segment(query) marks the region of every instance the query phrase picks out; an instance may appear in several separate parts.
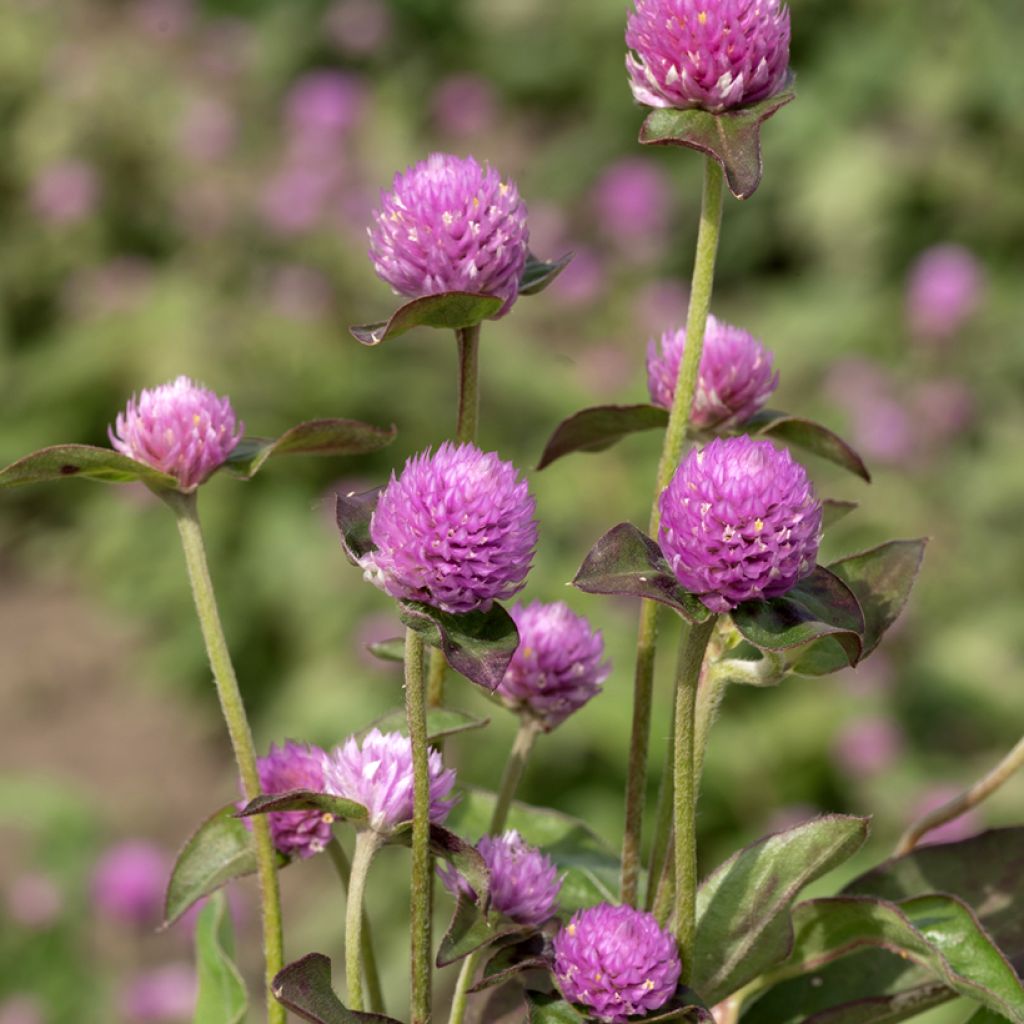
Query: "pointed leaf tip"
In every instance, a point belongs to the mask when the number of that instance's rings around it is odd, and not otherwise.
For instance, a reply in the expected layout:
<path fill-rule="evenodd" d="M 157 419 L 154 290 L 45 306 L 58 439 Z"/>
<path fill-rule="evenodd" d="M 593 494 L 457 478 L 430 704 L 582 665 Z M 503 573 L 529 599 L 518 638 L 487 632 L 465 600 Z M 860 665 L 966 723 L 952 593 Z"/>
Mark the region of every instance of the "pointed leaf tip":
<path fill-rule="evenodd" d="M 546 445 L 536 469 L 542 470 L 563 456 L 575 452 L 598 452 L 608 449 L 632 433 L 667 427 L 669 412 L 658 406 L 643 404 L 627 406 L 601 406 L 584 409 L 565 419 L 556 427 Z"/>
<path fill-rule="evenodd" d="M 132 459 L 112 449 L 80 444 L 67 444 L 47 447 L 23 457 L 0 470 L 0 489 L 9 488 L 47 481 L 74 478 L 89 479 L 109 483 L 127 483 L 140 481 L 157 490 L 177 490 L 179 485 L 176 479 L 145 464 Z"/>
<path fill-rule="evenodd" d="M 860 455 L 836 433 L 811 420 L 772 410 L 762 410 L 744 424 L 742 429 L 753 435 L 775 439 L 797 447 L 832 462 L 859 477 L 867 483 L 871 483 L 871 475 Z"/>
<path fill-rule="evenodd" d="M 352 1011 L 345 1007 L 334 992 L 331 981 L 331 960 L 320 953 L 311 953 L 284 967 L 273 979 L 271 990 L 275 998 L 290 1011 L 311 1024 L 399 1024 L 394 1020 L 381 1014 Z"/>
<path fill-rule="evenodd" d="M 342 545 L 346 555 L 351 564 L 360 567 L 363 558 L 372 552 L 375 548 L 370 536 L 370 523 L 382 489 L 378 487 L 364 492 L 339 493 L 336 498 L 336 520 L 341 536 Z"/>
<path fill-rule="evenodd" d="M 494 318 L 505 304 L 500 297 L 467 292 L 449 292 L 440 294 L 420 297 L 402 305 L 386 321 L 349 327 L 350 333 L 364 345 L 374 346 L 419 326 L 457 330 L 476 326 L 484 320 Z"/>
<path fill-rule="evenodd" d="M 573 259 L 575 253 L 569 252 L 555 261 L 547 262 L 540 260 L 529 252 L 519 284 L 518 295 L 534 295 L 543 291 L 552 284 Z"/>

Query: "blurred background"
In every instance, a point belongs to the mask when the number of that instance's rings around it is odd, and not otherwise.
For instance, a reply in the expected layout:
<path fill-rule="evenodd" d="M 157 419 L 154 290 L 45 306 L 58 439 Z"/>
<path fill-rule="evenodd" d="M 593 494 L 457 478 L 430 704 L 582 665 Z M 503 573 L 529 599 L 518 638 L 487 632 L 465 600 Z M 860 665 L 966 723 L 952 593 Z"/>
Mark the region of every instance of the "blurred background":
<path fill-rule="evenodd" d="M 303 418 L 346 416 L 399 425 L 396 445 L 370 458 L 278 461 L 251 484 L 216 477 L 201 500 L 213 573 L 260 750 L 287 737 L 332 745 L 402 701 L 397 670 L 367 656 L 364 643 L 399 632 L 387 600 L 344 561 L 331 520 L 333 491 L 376 485 L 411 452 L 444 439 L 454 429 L 455 345 L 447 334 L 420 330 L 368 351 L 345 328 L 384 317 L 396 303 L 367 262 L 365 230 L 374 201 L 395 172 L 437 148 L 488 160 L 517 181 L 530 209 L 533 251 L 548 259 L 574 249 L 576 261 L 550 290 L 483 330 L 481 443 L 529 469 L 557 421 L 587 404 L 643 401 L 646 340 L 683 320 L 699 201 L 701 160 L 686 150 L 643 151 L 634 142 L 641 119 L 623 74 L 624 0 L 6 0 L 0 7 L 0 465 L 52 442 L 106 443 L 106 428 L 131 393 L 186 372 L 232 399 L 249 432 L 270 437 Z M 875 471 L 870 488 L 824 463 L 809 462 L 821 494 L 863 504 L 825 539 L 829 559 L 897 536 L 933 538 L 910 606 L 880 650 L 858 672 L 729 693 L 711 745 L 700 815 L 704 871 L 751 838 L 828 809 L 874 815 L 873 841 L 851 873 L 884 856 L 912 817 L 987 770 L 1019 737 L 1024 721 L 1024 548 L 1019 535 L 1024 496 L 1024 196 L 1023 21 L 1018 0 L 795 0 L 793 54 L 800 98 L 764 127 L 765 183 L 750 202 L 727 201 L 714 309 L 773 348 L 782 381 L 773 406 L 816 417 L 847 435 Z M 237 793 L 170 514 L 142 488 L 69 483 L 3 493 L 0 511 L 0 1024 L 188 1021 L 193 989 L 189 926 L 153 934 L 166 867 L 195 825 Z M 618 846 L 637 608 L 565 589 L 591 542 L 617 521 L 646 522 L 660 441 L 652 434 L 530 474 L 542 521 L 541 548 L 524 598 L 564 599 L 603 628 L 615 669 L 603 695 L 537 747 L 520 796 L 582 817 Z M 318 857 L 283 874 L 289 954 L 341 953 L 342 893 Z M 487 739 L 471 733 L 448 746 L 464 781 L 495 786 L 515 723 L 463 681 L 450 700 L 493 716 Z M 369 902 L 394 922 L 384 933 L 387 986 L 400 1006 L 407 982 L 400 852 L 385 851 L 371 878 Z M 250 887 L 232 892 L 243 966 L 259 977 L 258 918 Z M 1017 779 L 954 833 L 1022 820 L 1024 780 Z M 668 680 L 661 671 L 653 750 L 664 740 Z"/>

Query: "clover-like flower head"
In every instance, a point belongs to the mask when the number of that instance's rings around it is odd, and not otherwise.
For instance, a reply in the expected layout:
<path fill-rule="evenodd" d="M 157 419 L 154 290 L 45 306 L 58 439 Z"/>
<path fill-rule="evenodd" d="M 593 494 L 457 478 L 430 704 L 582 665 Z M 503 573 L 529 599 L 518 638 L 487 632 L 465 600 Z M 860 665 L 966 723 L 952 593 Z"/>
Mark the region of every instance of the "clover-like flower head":
<path fill-rule="evenodd" d="M 318 748 L 288 741 L 280 747 L 271 746 L 267 756 L 259 758 L 257 764 L 261 789 L 264 794 L 282 793 L 294 790 L 324 792 L 323 751 Z M 324 850 L 332 835 L 332 819 L 321 810 L 274 811 L 267 816 L 274 847 L 283 854 L 304 859 Z"/>

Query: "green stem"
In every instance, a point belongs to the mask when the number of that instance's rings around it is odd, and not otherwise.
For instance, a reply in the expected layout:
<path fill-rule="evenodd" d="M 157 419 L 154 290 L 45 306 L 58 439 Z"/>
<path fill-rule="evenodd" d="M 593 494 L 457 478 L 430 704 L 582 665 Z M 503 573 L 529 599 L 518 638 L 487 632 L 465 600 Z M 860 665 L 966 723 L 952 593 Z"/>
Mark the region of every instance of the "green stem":
<path fill-rule="evenodd" d="M 477 436 L 479 417 L 479 350 L 480 324 L 472 327 L 456 330 L 458 348 L 459 376 L 458 414 L 456 432 L 457 443 L 475 443 Z"/>
<path fill-rule="evenodd" d="M 674 741 L 671 728 L 665 750 L 665 758 L 656 808 L 654 835 L 648 862 L 647 893 L 647 908 L 652 911 L 656 901 L 661 899 L 660 894 L 661 882 L 666 864 L 671 858 L 670 846 L 673 812 L 673 789 Z M 675 696 L 673 693 L 672 716 L 673 723 L 675 716 Z"/>
<path fill-rule="evenodd" d="M 695 717 L 698 683 L 705 652 L 714 627 L 715 616 L 710 616 L 707 623 L 685 626 L 681 640 L 676 682 L 676 708 L 674 733 L 673 816 L 675 893 L 674 900 L 675 931 L 683 964 L 683 982 L 688 983 L 691 974 L 696 922 L 697 857 L 696 829 L 697 782 L 695 772 Z"/>
<path fill-rule="evenodd" d="M 444 655 L 440 648 L 431 648 L 428 661 L 427 704 L 431 708 L 437 708 L 443 705 L 447 663 Z"/>
<path fill-rule="evenodd" d="M 660 518 L 657 499 L 670 481 L 678 465 L 685 440 L 698 377 L 704 337 L 710 306 L 719 239 L 723 200 L 723 171 L 716 161 L 707 156 L 705 164 L 702 205 L 686 327 L 686 342 L 658 469 L 657 486 L 649 526 L 650 536 L 657 537 Z M 634 679 L 634 706 L 627 780 L 625 823 L 621 875 L 621 899 L 626 903 L 636 905 L 639 879 L 648 751 L 652 707 L 658 607 L 655 602 L 643 601 L 641 608 Z"/>
<path fill-rule="evenodd" d="M 513 798 L 524 771 L 526 763 L 540 729 L 535 719 L 524 715 L 514 741 L 510 755 L 504 770 L 489 830 L 490 834 L 495 835 L 503 831 Z"/>
<path fill-rule="evenodd" d="M 407 628 L 405 643 L 405 683 L 407 716 L 413 764 L 414 786 L 414 804 L 411 843 L 411 904 L 410 917 L 411 939 L 411 1024 L 428 1024 L 431 1010 L 431 883 L 432 879 L 429 836 L 430 787 L 423 659 L 424 651 L 423 640 L 416 631 Z"/>
<path fill-rule="evenodd" d="M 472 985 L 476 970 L 484 951 L 476 950 L 465 958 L 461 967 L 454 992 L 449 1018 L 449 1024 L 463 1024 L 467 1008 L 469 989 Z"/>
<path fill-rule="evenodd" d="M 353 858 L 348 877 L 347 889 L 345 946 L 347 995 L 350 1010 L 361 1011 L 365 1008 L 362 983 L 364 963 L 369 988 L 376 988 L 376 993 L 370 992 L 371 1003 L 380 1003 L 382 999 L 378 980 L 375 986 L 369 982 L 371 974 L 376 974 L 376 965 L 373 959 L 366 914 L 364 908 L 364 897 L 366 881 L 371 862 L 381 844 L 380 837 L 371 830 L 363 830 L 357 833 Z M 340 844 L 332 840 L 336 850 L 341 851 Z M 335 853 L 331 858 L 337 861 Z"/>
<path fill-rule="evenodd" d="M 363 908 L 362 916 L 360 945 L 370 1008 L 372 1012 L 383 1013 L 385 1008 L 369 918 Z M 347 899 L 349 891 L 349 879 L 352 868 L 344 849 L 336 838 L 332 838 L 326 848 L 329 857 L 335 869 Z"/>
<path fill-rule="evenodd" d="M 160 494 L 175 513 L 198 617 L 221 707 L 228 730 L 246 800 L 252 800 L 261 793 L 254 743 L 220 618 L 207 562 L 197 508 L 196 493 L 173 493 Z M 276 868 L 276 857 L 266 816 L 256 815 L 251 820 L 261 900 L 267 1012 L 268 1024 L 285 1024 L 286 1010 L 272 995 L 272 981 L 283 966 L 283 945 L 280 898 Z"/>

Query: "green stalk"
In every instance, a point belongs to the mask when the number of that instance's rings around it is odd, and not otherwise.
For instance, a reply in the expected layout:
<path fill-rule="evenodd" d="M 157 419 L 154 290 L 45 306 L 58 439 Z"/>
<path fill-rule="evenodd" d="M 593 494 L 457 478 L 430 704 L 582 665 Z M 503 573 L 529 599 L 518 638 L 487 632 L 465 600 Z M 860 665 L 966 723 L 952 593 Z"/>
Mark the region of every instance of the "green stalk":
<path fill-rule="evenodd" d="M 345 945 L 347 994 L 350 1009 L 356 1011 L 364 1010 L 362 978 L 363 970 L 362 961 L 366 945 L 363 939 L 364 913 L 364 892 L 370 864 L 381 843 L 379 836 L 368 828 L 357 833 L 349 881 L 346 908 L 346 932 Z"/>
<path fill-rule="evenodd" d="M 459 974 L 454 992 L 449 1018 L 449 1024 L 463 1024 L 467 1008 L 469 989 L 472 985 L 477 967 L 485 950 L 479 949 L 468 955 L 464 960 Z"/>
<path fill-rule="evenodd" d="M 175 513 L 198 617 L 222 711 L 227 726 L 245 797 L 248 802 L 261 794 L 254 743 L 220 618 L 206 557 L 195 493 L 168 492 L 160 494 Z M 280 898 L 276 868 L 276 857 L 266 816 L 256 815 L 251 820 L 260 892 L 268 1024 L 285 1024 L 286 1010 L 272 995 L 272 981 L 283 966 L 283 945 Z"/>
<path fill-rule="evenodd" d="M 709 313 L 719 239 L 723 199 L 723 171 L 714 159 L 706 157 L 702 204 L 686 329 L 686 343 L 658 470 L 656 492 L 649 525 L 649 534 L 656 538 L 660 521 L 658 498 L 670 481 L 678 465 L 685 440 L 698 377 L 707 319 Z M 621 897 L 624 903 L 636 905 L 640 867 L 647 764 L 653 692 L 658 604 L 644 600 L 641 609 L 634 680 L 634 707 L 627 780 L 625 824 L 621 874 Z"/>
<path fill-rule="evenodd" d="M 523 774 L 528 758 L 540 729 L 536 719 L 523 715 L 510 754 L 504 770 L 489 830 L 489 834 L 496 835 L 504 830 L 512 800 Z"/>
<path fill-rule="evenodd" d="M 405 683 L 407 716 L 413 763 L 414 785 L 414 805 L 411 842 L 411 903 L 410 918 L 411 940 L 411 1024 L 429 1024 L 431 1009 L 431 889 L 432 879 L 429 834 L 430 789 L 423 657 L 424 651 L 423 640 L 416 631 L 407 628 L 405 643 Z"/>

